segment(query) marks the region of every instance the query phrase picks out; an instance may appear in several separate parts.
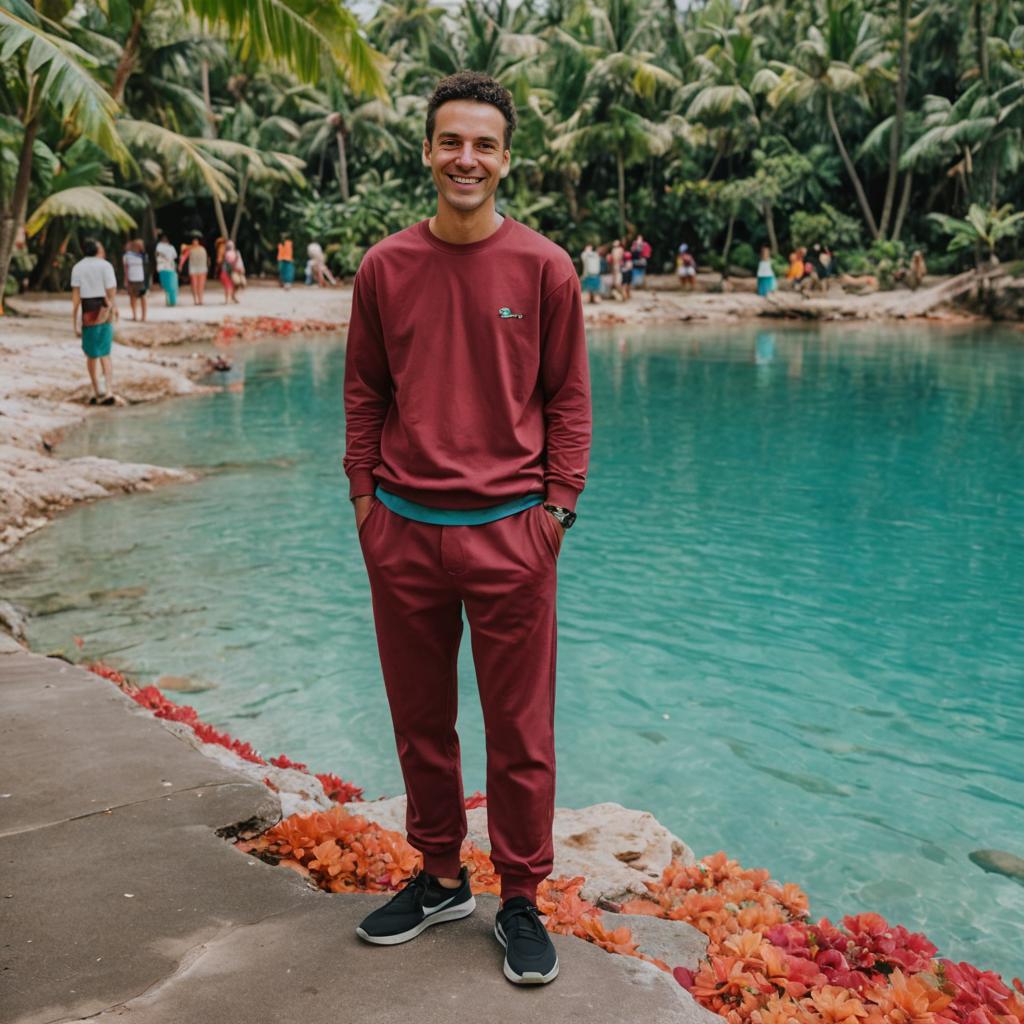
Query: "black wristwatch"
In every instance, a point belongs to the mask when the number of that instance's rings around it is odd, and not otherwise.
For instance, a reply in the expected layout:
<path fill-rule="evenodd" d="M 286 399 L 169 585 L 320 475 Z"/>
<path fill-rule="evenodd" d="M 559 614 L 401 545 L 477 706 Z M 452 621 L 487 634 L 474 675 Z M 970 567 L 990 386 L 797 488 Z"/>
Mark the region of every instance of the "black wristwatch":
<path fill-rule="evenodd" d="M 564 529 L 567 530 L 573 525 L 577 517 L 576 513 L 563 507 L 544 503 L 543 507 L 556 518 Z"/>

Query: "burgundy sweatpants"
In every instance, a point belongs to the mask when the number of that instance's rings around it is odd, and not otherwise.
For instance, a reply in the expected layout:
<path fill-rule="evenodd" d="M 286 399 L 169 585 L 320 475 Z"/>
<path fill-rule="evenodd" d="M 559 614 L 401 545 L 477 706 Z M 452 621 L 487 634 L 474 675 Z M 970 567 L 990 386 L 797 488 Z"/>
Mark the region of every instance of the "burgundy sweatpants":
<path fill-rule="evenodd" d="M 460 849 L 467 830 L 457 730 L 457 655 L 463 628 L 461 609 L 465 605 L 484 720 L 487 757 L 486 787 L 492 862 L 501 877 L 502 900 L 521 894 L 534 901 L 537 884 L 550 874 L 553 861 L 552 827 L 555 779 L 553 735 L 556 649 L 556 566 L 562 528 L 540 504 L 484 525 L 450 526 L 422 523 L 397 515 L 375 498 L 358 534 L 369 578 L 379 653 L 408 800 L 407 841 L 423 855 L 425 870 L 440 877 L 457 877 L 460 867 Z"/>

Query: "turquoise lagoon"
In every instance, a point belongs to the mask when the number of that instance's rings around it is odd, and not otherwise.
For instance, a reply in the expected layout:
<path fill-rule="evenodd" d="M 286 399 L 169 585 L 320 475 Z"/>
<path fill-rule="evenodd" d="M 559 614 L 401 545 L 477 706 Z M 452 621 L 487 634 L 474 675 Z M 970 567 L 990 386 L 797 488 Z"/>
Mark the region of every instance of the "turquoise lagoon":
<path fill-rule="evenodd" d="M 1024 970 L 1024 882 L 981 872 L 967 855 L 985 847 L 1024 853 L 1024 337 L 1011 330 L 867 327 L 764 329 L 689 328 L 593 333 L 591 343 L 595 433 L 589 484 L 559 562 L 558 803 L 572 807 L 608 800 L 651 811 L 702 855 L 719 849 L 807 888 L 815 916 L 875 911 L 929 935 L 945 955 L 1016 975 Z M 95 416 L 62 450 L 197 468 L 199 482 L 77 509 L 23 544 L 5 566 L 5 596 L 30 609 L 33 647 L 74 652 L 72 636 L 83 637 L 86 655 L 105 658 L 150 682 L 162 674 L 193 676 L 216 687 L 182 697 L 206 719 L 271 756 L 281 753 L 364 785 L 368 797 L 402 791 L 376 653 L 367 584 L 341 472 L 343 348 L 336 338 L 276 342 L 239 353 L 239 390 Z M 482 727 L 468 642 L 461 655 L 461 731 L 467 793 L 484 786 Z"/>

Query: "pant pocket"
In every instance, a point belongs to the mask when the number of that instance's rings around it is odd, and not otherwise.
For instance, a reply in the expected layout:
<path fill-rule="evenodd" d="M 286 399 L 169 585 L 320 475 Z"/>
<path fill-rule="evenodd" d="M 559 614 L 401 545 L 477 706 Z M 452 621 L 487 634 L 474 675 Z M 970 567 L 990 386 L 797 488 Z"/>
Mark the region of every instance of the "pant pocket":
<path fill-rule="evenodd" d="M 535 506 L 542 519 L 547 521 L 542 524 L 541 528 L 545 536 L 545 541 L 553 557 L 557 560 L 562 540 L 561 533 L 561 526 L 549 512 L 543 508 L 542 503 Z"/>
<path fill-rule="evenodd" d="M 361 538 L 367 525 L 367 524 L 381 502 L 378 498 L 374 497 L 369 510 L 358 527 L 357 532 Z"/>

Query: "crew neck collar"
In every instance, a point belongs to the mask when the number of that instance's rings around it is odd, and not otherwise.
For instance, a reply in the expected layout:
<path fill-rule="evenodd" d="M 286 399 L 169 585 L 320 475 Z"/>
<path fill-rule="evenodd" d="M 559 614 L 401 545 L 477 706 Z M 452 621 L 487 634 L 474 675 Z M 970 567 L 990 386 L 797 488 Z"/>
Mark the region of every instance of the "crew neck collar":
<path fill-rule="evenodd" d="M 453 255 L 466 255 L 478 253 L 502 240 L 511 230 L 515 222 L 510 216 L 504 213 L 502 223 L 491 235 L 479 241 L 463 244 L 450 243 L 439 238 L 429 229 L 429 217 L 420 222 L 418 226 L 422 238 L 435 249 Z"/>

